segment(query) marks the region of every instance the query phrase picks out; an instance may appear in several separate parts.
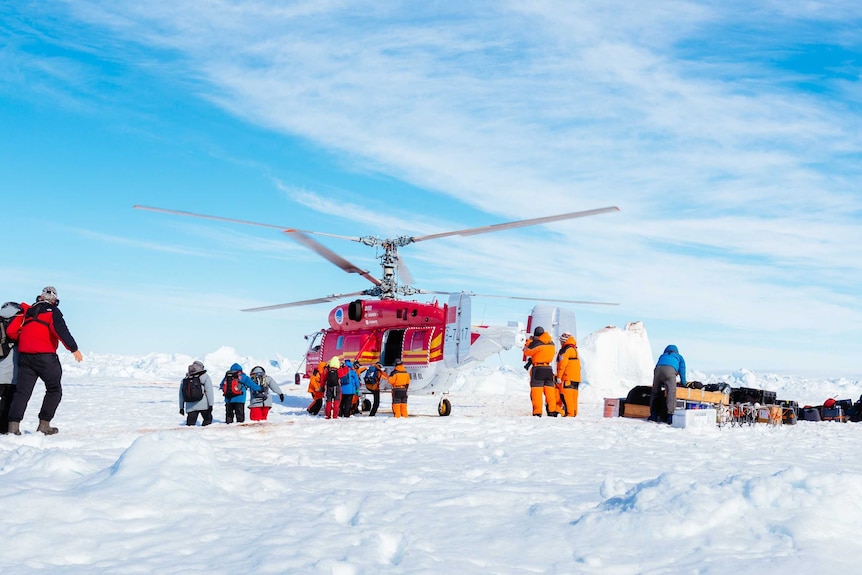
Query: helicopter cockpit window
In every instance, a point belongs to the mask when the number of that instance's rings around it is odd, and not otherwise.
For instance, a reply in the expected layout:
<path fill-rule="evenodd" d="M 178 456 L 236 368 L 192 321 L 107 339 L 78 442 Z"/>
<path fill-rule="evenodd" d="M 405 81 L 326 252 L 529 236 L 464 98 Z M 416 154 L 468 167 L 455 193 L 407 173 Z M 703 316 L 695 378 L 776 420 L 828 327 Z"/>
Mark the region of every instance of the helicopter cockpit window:
<path fill-rule="evenodd" d="M 312 352 L 316 352 L 320 350 L 321 345 L 322 341 L 323 332 L 316 332 L 312 337 L 312 339 L 309 348 Z"/>

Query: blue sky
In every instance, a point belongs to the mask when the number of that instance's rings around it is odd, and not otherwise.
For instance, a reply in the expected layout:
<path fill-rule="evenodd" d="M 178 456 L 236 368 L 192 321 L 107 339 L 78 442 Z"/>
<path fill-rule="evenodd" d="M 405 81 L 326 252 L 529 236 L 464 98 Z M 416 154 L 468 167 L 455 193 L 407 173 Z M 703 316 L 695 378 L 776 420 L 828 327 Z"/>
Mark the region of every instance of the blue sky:
<path fill-rule="evenodd" d="M 203 354 L 225 343 L 246 354 L 302 355 L 302 335 L 322 327 L 330 305 L 245 315 L 239 309 L 364 289 L 368 282 L 343 272 L 277 232 L 132 210 L 132 204 L 144 204 L 348 235 L 424 234 L 614 205 L 622 212 L 488 235 L 427 241 L 401 249 L 419 288 L 621 302 L 619 307 L 577 307 L 580 337 L 607 325 L 643 320 L 656 353 L 668 343 L 677 344 L 692 368 L 706 371 L 739 368 L 858 377 L 862 339 L 860 195 L 862 7 L 855 2 L 655 2 L 651 3 L 562 1 L 443 3 L 186 1 L 175 3 L 47 0 L 0 5 L 0 194 L 7 241 L 0 267 L 2 299 L 32 300 L 46 283 L 57 286 L 68 322 L 84 351 L 142 354 L 154 351 Z M 525 319 L 529 303 L 484 299 L 473 303 L 474 320 L 493 323 Z M 372 248 L 324 237 L 325 245 L 376 274 L 379 270 Z"/>

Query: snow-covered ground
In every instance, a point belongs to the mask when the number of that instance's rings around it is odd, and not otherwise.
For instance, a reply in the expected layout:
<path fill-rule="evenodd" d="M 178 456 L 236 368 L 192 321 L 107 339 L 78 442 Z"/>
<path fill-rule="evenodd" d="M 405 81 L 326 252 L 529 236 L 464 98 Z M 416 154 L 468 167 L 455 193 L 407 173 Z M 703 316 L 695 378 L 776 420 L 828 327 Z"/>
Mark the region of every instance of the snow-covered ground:
<path fill-rule="evenodd" d="M 0 435 L 0 530 L 4 537 L 0 573 L 330 573 L 338 575 L 390 573 L 747 573 L 854 571 L 862 548 L 858 534 L 862 528 L 862 425 L 802 422 L 794 426 L 727 427 L 701 433 L 627 418 L 602 418 L 602 397 L 619 397 L 650 374 L 653 362 L 644 328 L 635 323 L 627 329 L 602 330 L 581 340 L 586 376 L 578 419 L 531 418 L 526 375 L 521 366 L 471 369 L 450 393 L 454 413 L 448 418 L 436 417 L 436 398 L 412 395 L 408 420 L 393 418 L 385 400 L 380 415 L 328 421 L 306 415 L 305 384 L 293 386 L 293 364 L 285 359 L 253 360 L 225 347 L 203 358 L 214 379 L 237 359 L 248 369 L 259 363 L 284 386 L 286 394 L 265 423 L 226 426 L 219 406 L 212 427 L 185 428 L 177 406 L 178 381 L 194 357 L 158 354 L 137 358 L 90 355 L 77 365 L 64 353 L 64 398 L 54 422 L 61 432 L 49 438 L 34 432 L 42 386 L 38 385 L 18 437 Z M 774 390 L 781 397 L 818 405 L 830 396 L 857 399 L 862 391 L 859 381 L 784 377 L 740 371 L 724 374 L 690 374 L 690 378 Z"/>

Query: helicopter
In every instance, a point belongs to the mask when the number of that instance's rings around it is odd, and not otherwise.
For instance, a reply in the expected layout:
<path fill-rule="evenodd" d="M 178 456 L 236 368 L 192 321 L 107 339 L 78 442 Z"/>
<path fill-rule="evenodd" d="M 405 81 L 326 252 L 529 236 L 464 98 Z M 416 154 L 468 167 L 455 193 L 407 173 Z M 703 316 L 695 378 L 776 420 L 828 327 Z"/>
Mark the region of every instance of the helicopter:
<path fill-rule="evenodd" d="M 135 205 L 134 209 L 247 225 L 277 229 L 346 272 L 359 275 L 373 285 L 363 290 L 346 293 L 337 293 L 311 299 L 244 309 L 243 312 L 260 312 L 357 298 L 338 305 L 328 313 L 328 326 L 305 337 L 309 345 L 295 375 L 295 383 L 299 384 L 302 378 L 310 378 L 315 368 L 333 357 L 358 361 L 363 365 L 379 363 L 388 370 L 401 360 L 411 377 L 410 391 L 442 396 L 437 406 L 439 416 L 448 416 L 453 406 L 446 396 L 460 369 L 483 361 L 492 355 L 524 343 L 527 335 L 521 322 L 510 322 L 505 326 L 471 325 L 471 301 L 474 297 L 598 305 L 619 305 L 608 302 L 480 294 L 464 291 L 460 292 L 425 290 L 413 286 L 414 280 L 397 250 L 414 243 L 455 236 L 465 237 L 619 211 L 619 207 L 613 206 L 425 235 L 384 238 L 371 235 L 354 237 L 151 206 Z M 351 241 L 377 248 L 382 272 L 379 278 L 342 257 L 312 237 L 314 235 Z M 538 324 L 555 337 L 564 332 L 576 334 L 576 320 L 573 312 L 563 307 L 537 304 L 528 316 L 526 330 Z M 422 302 L 406 298 L 425 294 L 449 296 L 447 302 Z M 361 410 L 370 409 L 370 403 L 366 397 L 361 404 Z M 385 378 L 381 390 L 388 391 Z M 304 363 L 305 372 L 298 372 Z"/>

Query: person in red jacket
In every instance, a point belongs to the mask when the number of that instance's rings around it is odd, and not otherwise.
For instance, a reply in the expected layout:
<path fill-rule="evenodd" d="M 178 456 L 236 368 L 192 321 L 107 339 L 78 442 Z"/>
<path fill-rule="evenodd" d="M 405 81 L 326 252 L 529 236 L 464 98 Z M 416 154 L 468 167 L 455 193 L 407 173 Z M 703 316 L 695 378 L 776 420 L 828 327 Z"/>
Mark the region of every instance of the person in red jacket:
<path fill-rule="evenodd" d="M 59 301 L 55 287 L 49 286 L 43 289 L 41 294 L 32 306 L 23 303 L 24 314 L 16 317 L 7 329 L 7 334 L 18 342 L 18 376 L 16 388 L 10 407 L 9 420 L 9 433 L 20 435 L 20 422 L 23 418 L 37 379 L 41 378 L 45 385 L 46 390 L 39 416 L 40 421 L 37 430 L 49 436 L 58 432 L 58 428 L 49 426 L 63 395 L 61 383 L 62 369 L 57 353 L 58 346 L 60 342 L 75 356 L 76 361 L 81 362 L 83 358 L 74 339 L 71 334 L 58 307 Z"/>

